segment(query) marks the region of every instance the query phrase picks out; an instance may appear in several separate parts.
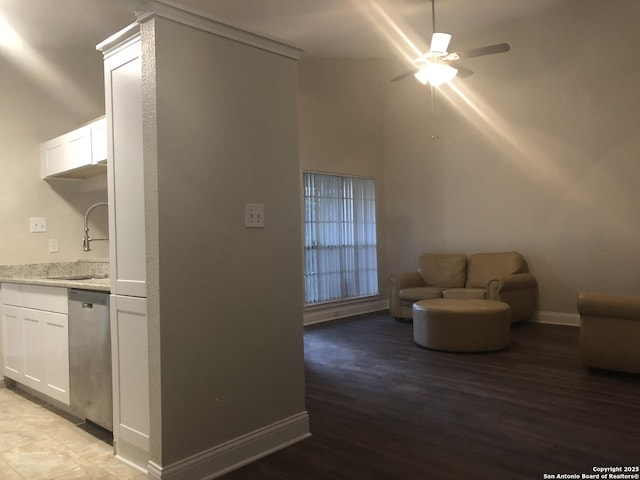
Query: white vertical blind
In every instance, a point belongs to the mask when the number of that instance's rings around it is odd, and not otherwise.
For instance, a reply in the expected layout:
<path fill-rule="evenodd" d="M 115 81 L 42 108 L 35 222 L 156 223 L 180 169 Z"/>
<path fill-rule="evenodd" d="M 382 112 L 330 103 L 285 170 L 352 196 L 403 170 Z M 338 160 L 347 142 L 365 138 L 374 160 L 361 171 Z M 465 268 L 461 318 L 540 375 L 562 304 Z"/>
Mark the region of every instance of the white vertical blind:
<path fill-rule="evenodd" d="M 377 249 L 375 199 L 375 185 L 372 179 L 304 172 L 305 223 L 305 304 L 335 301 L 378 294 Z"/>

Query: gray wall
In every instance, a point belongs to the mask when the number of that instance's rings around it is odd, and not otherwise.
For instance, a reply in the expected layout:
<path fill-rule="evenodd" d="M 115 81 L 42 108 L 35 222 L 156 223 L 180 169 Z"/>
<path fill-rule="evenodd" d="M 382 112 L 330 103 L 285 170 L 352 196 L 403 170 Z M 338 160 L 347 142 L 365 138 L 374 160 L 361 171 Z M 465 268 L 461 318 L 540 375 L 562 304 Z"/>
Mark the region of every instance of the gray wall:
<path fill-rule="evenodd" d="M 155 68 L 157 127 L 157 153 L 145 158 L 146 168 L 157 170 L 157 194 L 147 182 L 148 231 L 157 233 L 157 263 L 148 273 L 151 367 L 157 377 L 152 378 L 152 460 L 164 466 L 305 411 L 302 324 L 301 212 L 296 110 L 297 66 L 295 61 L 156 17 L 156 44 L 155 65 L 144 64 L 145 73 Z M 263 203 L 265 207 L 265 229 L 244 228 L 244 203 Z M 143 24 L 143 42 L 149 42 L 151 24 Z M 161 430 L 161 439 L 153 438 Z"/>

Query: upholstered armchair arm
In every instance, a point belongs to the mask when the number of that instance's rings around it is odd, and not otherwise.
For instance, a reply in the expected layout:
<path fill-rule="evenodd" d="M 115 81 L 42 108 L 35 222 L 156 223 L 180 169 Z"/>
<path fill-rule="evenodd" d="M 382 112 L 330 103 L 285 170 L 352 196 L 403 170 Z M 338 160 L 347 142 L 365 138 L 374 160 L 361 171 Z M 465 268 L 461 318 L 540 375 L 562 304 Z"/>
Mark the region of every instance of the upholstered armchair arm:
<path fill-rule="evenodd" d="M 519 289 L 534 289 L 537 285 L 535 278 L 531 273 L 516 273 L 490 279 L 487 286 L 488 298 L 494 299 L 498 297 L 498 293 L 503 291 Z"/>
<path fill-rule="evenodd" d="M 516 273 L 490 279 L 487 285 L 487 299 L 501 301 L 510 305 L 511 309 L 511 322 L 525 321 L 531 318 L 535 310 L 537 298 L 537 283 L 534 276 L 529 273 Z"/>
<path fill-rule="evenodd" d="M 389 276 L 389 286 L 393 289 L 398 291 L 405 288 L 418 287 L 422 286 L 423 282 L 422 278 L 418 272 L 411 272 L 395 273 Z"/>
<path fill-rule="evenodd" d="M 578 311 L 581 316 L 620 318 L 634 320 L 640 320 L 640 296 L 626 295 L 618 295 L 595 293 L 581 293 L 578 297 L 578 303 L 577 301 Z"/>
<path fill-rule="evenodd" d="M 417 271 L 415 272 L 396 273 L 388 276 L 389 294 L 388 302 L 391 315 L 397 318 L 401 318 L 406 316 L 400 303 L 400 298 L 399 294 L 402 289 L 406 288 L 423 286 L 423 279 Z"/>

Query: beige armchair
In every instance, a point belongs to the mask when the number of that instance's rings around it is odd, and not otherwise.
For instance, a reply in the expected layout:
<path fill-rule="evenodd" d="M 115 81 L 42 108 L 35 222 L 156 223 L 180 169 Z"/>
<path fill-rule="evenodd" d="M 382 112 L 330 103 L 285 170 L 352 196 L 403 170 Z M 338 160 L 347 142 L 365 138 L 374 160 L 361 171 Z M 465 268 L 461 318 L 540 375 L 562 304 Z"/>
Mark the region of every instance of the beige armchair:
<path fill-rule="evenodd" d="M 412 310 L 413 302 L 434 298 L 442 298 L 445 288 L 464 287 L 466 276 L 467 259 L 465 255 L 459 254 L 424 254 L 418 258 L 418 271 L 391 274 L 388 279 L 389 289 L 389 307 L 391 315 L 397 319 L 411 319 L 413 314 Z"/>
<path fill-rule="evenodd" d="M 600 294 L 596 293 L 581 293 L 578 298 L 578 311 L 581 317 L 580 342 L 582 361 L 585 366 L 589 367 L 634 373 L 640 373 L 640 296 Z"/>
<path fill-rule="evenodd" d="M 522 255 L 517 252 L 501 252 L 475 254 L 467 257 L 461 254 L 425 254 L 418 258 L 418 271 L 392 274 L 388 279 L 389 291 L 389 307 L 391 315 L 397 319 L 412 318 L 412 305 L 418 301 L 433 298 L 452 298 L 485 299 L 501 301 L 511 306 L 511 323 L 527 320 L 534 314 L 537 297 L 537 283 L 534 277 L 529 273 L 527 264 Z"/>

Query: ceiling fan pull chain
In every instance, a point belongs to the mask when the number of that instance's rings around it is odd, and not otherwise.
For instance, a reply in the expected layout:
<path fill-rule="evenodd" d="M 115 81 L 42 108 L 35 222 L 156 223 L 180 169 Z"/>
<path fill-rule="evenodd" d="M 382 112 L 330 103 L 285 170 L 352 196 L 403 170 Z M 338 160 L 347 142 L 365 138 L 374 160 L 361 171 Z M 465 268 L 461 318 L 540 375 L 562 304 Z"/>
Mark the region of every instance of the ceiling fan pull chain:
<path fill-rule="evenodd" d="M 438 98 L 438 89 L 432 85 L 430 85 L 431 97 L 431 103 L 432 117 L 435 118 L 436 114 Z"/>

